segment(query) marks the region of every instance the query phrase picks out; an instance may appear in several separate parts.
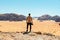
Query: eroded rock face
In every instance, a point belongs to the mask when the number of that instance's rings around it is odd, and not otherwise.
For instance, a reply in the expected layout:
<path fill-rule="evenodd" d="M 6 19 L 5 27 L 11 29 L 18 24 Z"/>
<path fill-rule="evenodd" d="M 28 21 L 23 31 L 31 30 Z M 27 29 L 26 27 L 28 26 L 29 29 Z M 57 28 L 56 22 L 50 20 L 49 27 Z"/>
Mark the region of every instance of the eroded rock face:
<path fill-rule="evenodd" d="M 13 33 L 6 32 L 8 33 L 4 32 L 0 32 L 0 40 L 60 40 L 60 36 L 53 36 L 43 35 L 41 34 L 39 35 L 35 33 L 24 34 L 22 33 L 17 33 L 11 32 Z"/>

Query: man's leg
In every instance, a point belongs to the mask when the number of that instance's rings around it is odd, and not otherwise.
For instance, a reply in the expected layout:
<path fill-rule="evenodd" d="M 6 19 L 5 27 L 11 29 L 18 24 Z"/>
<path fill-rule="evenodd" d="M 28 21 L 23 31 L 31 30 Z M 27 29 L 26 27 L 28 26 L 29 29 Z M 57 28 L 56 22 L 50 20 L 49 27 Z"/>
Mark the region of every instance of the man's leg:
<path fill-rule="evenodd" d="M 26 32 L 28 32 L 28 22 L 27 24 L 27 28 Z"/>
<path fill-rule="evenodd" d="M 31 31 L 31 23 L 30 25 L 30 33 Z"/>

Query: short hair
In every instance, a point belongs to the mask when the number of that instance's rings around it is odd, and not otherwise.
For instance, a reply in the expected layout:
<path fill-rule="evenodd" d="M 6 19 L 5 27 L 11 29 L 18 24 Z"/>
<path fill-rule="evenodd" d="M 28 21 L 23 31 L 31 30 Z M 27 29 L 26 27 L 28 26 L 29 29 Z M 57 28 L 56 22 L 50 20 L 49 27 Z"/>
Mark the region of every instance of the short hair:
<path fill-rule="evenodd" d="M 27 15 L 32 15 L 30 13 Z"/>

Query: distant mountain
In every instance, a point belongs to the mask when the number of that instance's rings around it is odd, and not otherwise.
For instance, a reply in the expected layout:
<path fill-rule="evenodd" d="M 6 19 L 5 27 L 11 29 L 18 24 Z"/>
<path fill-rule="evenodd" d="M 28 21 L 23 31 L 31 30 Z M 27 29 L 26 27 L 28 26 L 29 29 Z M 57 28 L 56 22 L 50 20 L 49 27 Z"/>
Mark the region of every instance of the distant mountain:
<path fill-rule="evenodd" d="M 19 21 L 26 20 L 26 16 L 22 15 L 18 15 L 13 13 L 8 14 L 8 13 L 4 14 L 0 14 L 0 20 L 4 20 L 15 21 Z"/>
<path fill-rule="evenodd" d="M 60 16 L 57 15 L 53 16 L 47 15 L 43 15 L 39 17 L 38 16 L 38 20 L 55 20 L 56 22 L 60 22 Z"/>
<path fill-rule="evenodd" d="M 8 21 L 6 20 L 13 21 L 21 21 L 26 20 L 26 16 L 22 15 L 20 15 L 13 13 L 6 13 L 4 14 L 0 14 L 0 20 Z M 57 15 L 53 16 L 47 15 L 43 15 L 39 17 L 33 17 L 33 19 L 44 20 L 55 20 L 56 22 L 60 22 L 60 16 Z"/>
<path fill-rule="evenodd" d="M 40 17 L 38 17 L 38 20 L 51 20 L 52 17 L 49 15 L 43 15 Z"/>

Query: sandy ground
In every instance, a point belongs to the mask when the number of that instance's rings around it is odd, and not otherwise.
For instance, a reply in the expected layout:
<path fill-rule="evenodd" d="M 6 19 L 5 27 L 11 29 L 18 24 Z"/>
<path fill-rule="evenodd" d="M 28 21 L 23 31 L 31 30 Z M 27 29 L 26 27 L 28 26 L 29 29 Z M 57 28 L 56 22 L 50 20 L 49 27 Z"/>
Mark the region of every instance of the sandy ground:
<path fill-rule="evenodd" d="M 58 23 L 54 21 L 44 21 L 42 22 L 38 20 L 33 20 L 32 32 L 39 32 L 46 33 L 50 33 L 55 35 L 60 36 L 60 27 L 59 23 Z M 12 21 L 13 22 L 7 21 L 0 21 L 0 31 L 5 32 L 25 32 L 26 30 L 26 22 L 24 21 L 14 21 L 16 22 Z"/>
<path fill-rule="evenodd" d="M 39 34 L 39 35 L 35 33 L 31 33 L 27 34 L 20 33 L 10 32 L 12 33 L 8 32 L 0 32 L 0 40 L 60 40 L 60 36 L 51 36 Z"/>

